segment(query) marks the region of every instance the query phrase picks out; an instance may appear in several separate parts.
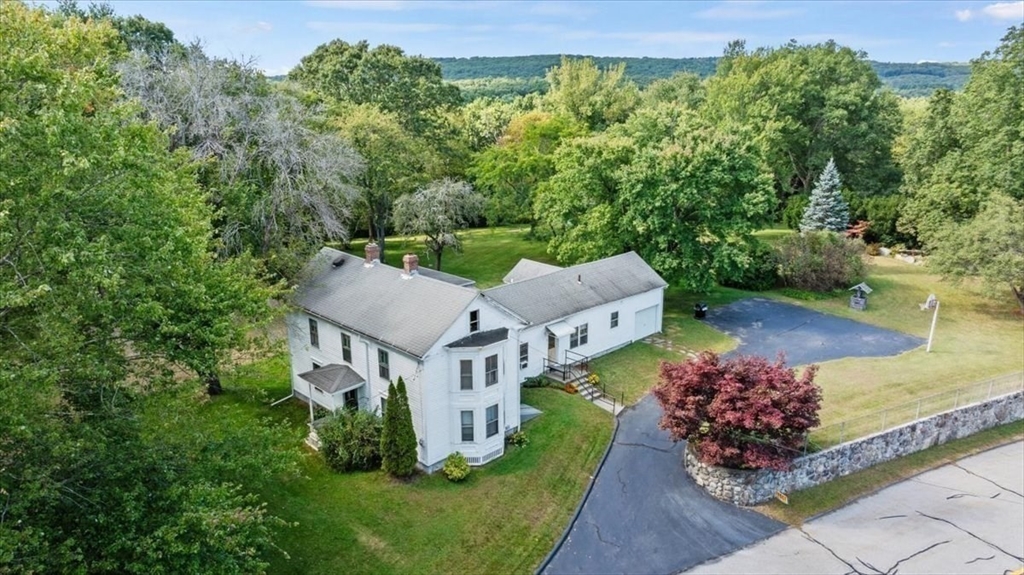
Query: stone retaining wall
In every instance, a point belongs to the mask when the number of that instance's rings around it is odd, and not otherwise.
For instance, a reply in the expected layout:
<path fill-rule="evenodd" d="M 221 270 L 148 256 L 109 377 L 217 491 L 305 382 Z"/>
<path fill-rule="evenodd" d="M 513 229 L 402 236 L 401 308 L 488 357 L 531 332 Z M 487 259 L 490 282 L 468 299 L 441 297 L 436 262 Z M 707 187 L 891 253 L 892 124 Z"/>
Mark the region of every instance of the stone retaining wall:
<path fill-rule="evenodd" d="M 787 493 L 821 484 L 868 467 L 957 439 L 1003 424 L 1024 419 L 1024 392 L 1016 392 L 977 404 L 942 413 L 822 451 L 795 459 L 789 471 L 760 470 L 748 471 L 709 466 L 699 462 L 689 448 L 684 451 L 684 465 L 694 480 L 716 498 L 740 505 L 756 505 L 772 499 L 776 491 Z"/>

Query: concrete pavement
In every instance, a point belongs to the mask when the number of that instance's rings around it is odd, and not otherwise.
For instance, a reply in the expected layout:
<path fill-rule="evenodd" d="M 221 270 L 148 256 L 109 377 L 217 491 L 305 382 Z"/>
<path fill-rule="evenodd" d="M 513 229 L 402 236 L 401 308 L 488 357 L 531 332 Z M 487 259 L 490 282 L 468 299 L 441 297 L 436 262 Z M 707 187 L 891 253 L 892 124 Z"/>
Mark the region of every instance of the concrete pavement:
<path fill-rule="evenodd" d="M 729 555 L 699 566 L 687 572 L 701 575 L 757 573 L 795 574 L 904 574 L 911 573 L 988 574 L 1001 575 L 1024 567 L 1024 442 L 1016 442 L 919 475 L 823 516 Z"/>

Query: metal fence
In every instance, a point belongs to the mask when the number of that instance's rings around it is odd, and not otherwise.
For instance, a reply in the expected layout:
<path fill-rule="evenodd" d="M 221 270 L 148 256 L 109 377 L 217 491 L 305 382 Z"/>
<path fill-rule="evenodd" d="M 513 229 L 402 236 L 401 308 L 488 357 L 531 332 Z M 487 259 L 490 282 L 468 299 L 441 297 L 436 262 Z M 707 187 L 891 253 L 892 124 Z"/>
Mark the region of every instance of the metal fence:
<path fill-rule="evenodd" d="M 897 427 L 932 415 L 986 401 L 992 398 L 1024 390 L 1024 371 L 1002 376 L 953 390 L 932 395 L 862 416 L 815 429 L 811 431 L 808 450 L 822 449 Z"/>

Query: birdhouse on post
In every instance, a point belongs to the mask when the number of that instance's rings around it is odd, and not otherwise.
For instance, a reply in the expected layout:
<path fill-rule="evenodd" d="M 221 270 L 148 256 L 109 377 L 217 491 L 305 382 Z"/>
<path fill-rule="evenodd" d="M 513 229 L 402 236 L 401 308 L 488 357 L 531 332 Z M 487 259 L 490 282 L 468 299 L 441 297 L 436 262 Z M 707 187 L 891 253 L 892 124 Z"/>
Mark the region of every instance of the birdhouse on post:
<path fill-rule="evenodd" d="M 849 291 L 853 291 L 854 293 L 850 298 L 850 308 L 863 311 L 866 307 L 867 303 L 867 295 L 874 291 L 864 282 L 850 288 Z"/>

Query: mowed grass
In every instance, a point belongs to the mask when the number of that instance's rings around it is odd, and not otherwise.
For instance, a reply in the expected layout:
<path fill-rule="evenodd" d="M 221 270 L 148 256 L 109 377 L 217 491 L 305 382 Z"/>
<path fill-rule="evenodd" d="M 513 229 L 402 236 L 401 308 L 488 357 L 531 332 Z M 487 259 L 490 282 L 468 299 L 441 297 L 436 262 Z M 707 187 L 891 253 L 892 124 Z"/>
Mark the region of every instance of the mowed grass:
<path fill-rule="evenodd" d="M 337 474 L 325 467 L 318 455 L 301 446 L 308 414 L 306 406 L 294 401 L 270 408 L 270 400 L 288 395 L 287 358 L 277 357 L 242 368 L 237 375 L 224 381 L 228 393 L 209 403 L 210 417 L 265 417 L 288 423 L 294 434 L 295 450 L 302 450 L 301 477 L 284 479 L 263 493 L 269 512 L 295 524 L 278 532 L 277 544 L 284 553 L 271 557 L 271 573 L 529 573 L 539 564 L 563 531 L 611 437 L 612 416 L 588 402 L 555 389 L 522 389 L 522 401 L 541 410 L 544 414 L 523 425 L 531 443 L 521 448 L 509 447 L 505 456 L 484 467 L 474 468 L 466 483 L 451 483 L 440 473 L 403 482 L 391 479 L 380 472 Z"/>
<path fill-rule="evenodd" d="M 461 252 L 445 251 L 442 256 L 441 271 L 475 280 L 479 288 L 483 289 L 501 284 L 504 276 L 523 258 L 558 265 L 553 257 L 548 254 L 546 241 L 530 238 L 528 226 L 488 228 L 471 229 L 458 233 L 464 245 Z M 422 237 L 408 236 L 393 236 L 386 239 L 386 260 L 393 265 L 401 266 L 401 256 L 406 253 L 416 253 L 419 257 L 421 266 L 437 268 L 432 255 L 424 249 Z M 367 240 L 351 242 L 351 253 L 362 254 Z"/>
<path fill-rule="evenodd" d="M 982 297 L 969 285 L 957 287 L 943 282 L 925 266 L 912 264 L 885 257 L 873 257 L 870 262 L 867 282 L 874 290 L 869 297 L 867 311 L 849 309 L 847 296 L 815 301 L 794 301 L 776 292 L 767 295 L 827 313 L 927 338 L 932 318 L 932 311 L 920 311 L 919 305 L 933 292 L 941 302 L 932 352 L 927 354 L 924 346 L 896 356 L 876 358 L 846 358 L 821 364 L 816 381 L 823 389 L 822 425 L 828 425 L 1016 371 L 1024 370 L 1024 320 L 1016 311 L 1016 306 L 1008 290 L 1003 299 L 995 300 Z"/>

